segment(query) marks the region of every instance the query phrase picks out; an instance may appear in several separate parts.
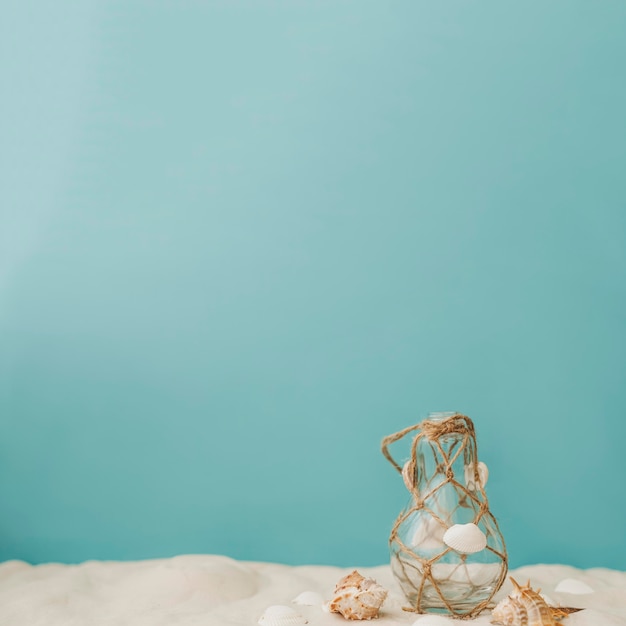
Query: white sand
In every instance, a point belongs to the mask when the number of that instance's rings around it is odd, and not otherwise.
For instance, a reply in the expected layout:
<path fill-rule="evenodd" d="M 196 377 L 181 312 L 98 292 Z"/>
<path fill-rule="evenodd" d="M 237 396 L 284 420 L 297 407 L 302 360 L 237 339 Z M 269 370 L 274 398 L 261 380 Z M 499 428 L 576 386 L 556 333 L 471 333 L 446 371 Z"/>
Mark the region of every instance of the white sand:
<path fill-rule="evenodd" d="M 290 601 L 303 591 L 316 591 L 329 600 L 336 581 L 349 570 L 332 567 L 314 566 L 292 567 L 278 564 L 239 562 L 220 556 L 197 555 L 137 562 L 88 562 L 75 566 L 56 564 L 32 566 L 20 561 L 0 563 L 0 626 L 174 626 L 202 625 L 210 626 L 254 625 L 266 607 L 277 604 L 290 605 L 306 617 L 311 625 L 329 626 L 349 623 L 339 616 L 323 612 L 319 606 L 294 606 Z M 572 567 L 553 565 L 536 565 L 511 572 L 520 582 L 530 578 L 534 586 L 562 605 L 586 607 L 583 611 L 564 620 L 564 626 L 626 626 L 626 573 L 604 569 L 578 570 Z M 379 626 L 415 623 L 417 615 L 402 611 L 405 602 L 387 566 L 357 569 L 362 573 L 373 577 L 390 590 L 381 618 L 375 623 Z M 581 581 L 593 588 L 595 593 L 579 595 L 554 592 L 556 585 L 566 577 Z M 456 623 L 483 625 L 491 623 L 488 613 L 473 621 Z M 496 597 L 501 598 L 510 588 L 508 583 Z"/>

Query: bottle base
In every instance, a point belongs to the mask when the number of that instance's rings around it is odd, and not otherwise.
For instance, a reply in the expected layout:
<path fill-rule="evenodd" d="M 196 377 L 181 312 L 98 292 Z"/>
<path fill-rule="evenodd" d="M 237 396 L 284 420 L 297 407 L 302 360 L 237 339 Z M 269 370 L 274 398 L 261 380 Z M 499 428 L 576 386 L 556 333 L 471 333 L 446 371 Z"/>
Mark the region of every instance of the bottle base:
<path fill-rule="evenodd" d="M 502 564 L 463 564 L 462 566 L 449 564 L 437 564 L 432 568 L 430 576 L 424 580 L 420 567 L 407 567 L 407 562 L 401 563 L 397 558 L 392 560 L 392 569 L 411 607 L 423 612 L 452 614 L 462 616 L 473 612 L 480 605 L 491 598 L 497 589 L 501 573 Z M 432 583 L 434 578 L 436 585 Z"/>

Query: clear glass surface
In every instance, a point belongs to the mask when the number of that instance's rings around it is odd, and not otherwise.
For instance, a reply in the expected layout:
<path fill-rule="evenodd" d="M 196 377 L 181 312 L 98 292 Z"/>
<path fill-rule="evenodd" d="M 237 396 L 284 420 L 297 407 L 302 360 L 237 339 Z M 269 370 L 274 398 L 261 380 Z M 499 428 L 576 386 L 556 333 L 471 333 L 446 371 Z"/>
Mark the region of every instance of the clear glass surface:
<path fill-rule="evenodd" d="M 486 500 L 482 487 L 474 485 L 469 497 L 464 488 L 472 485 L 478 470 L 474 440 L 470 437 L 462 453 L 455 457 L 463 442 L 463 434 L 453 433 L 441 437 L 435 442 L 422 437 L 416 450 L 416 471 L 415 482 L 418 494 L 424 501 L 424 508 L 410 512 L 415 503 L 412 497 L 403 512 L 406 517 L 398 528 L 397 539 L 390 544 L 392 570 L 412 606 L 416 606 L 421 592 L 420 608 L 431 610 L 447 610 L 442 594 L 455 611 L 461 613 L 469 611 L 492 595 L 502 578 L 506 565 L 501 555 L 505 554 L 504 541 L 492 515 L 487 509 L 478 520 L 482 503 Z M 465 524 L 474 522 L 487 537 L 487 548 L 470 554 L 464 554 L 449 548 L 443 541 L 444 531 L 456 524 Z M 425 575 L 422 559 L 430 561 L 430 576 Z M 434 414 L 429 420 L 438 421 L 452 414 Z M 437 582 L 438 592 L 433 584 L 431 578 Z M 451 471 L 453 480 L 446 483 Z"/>

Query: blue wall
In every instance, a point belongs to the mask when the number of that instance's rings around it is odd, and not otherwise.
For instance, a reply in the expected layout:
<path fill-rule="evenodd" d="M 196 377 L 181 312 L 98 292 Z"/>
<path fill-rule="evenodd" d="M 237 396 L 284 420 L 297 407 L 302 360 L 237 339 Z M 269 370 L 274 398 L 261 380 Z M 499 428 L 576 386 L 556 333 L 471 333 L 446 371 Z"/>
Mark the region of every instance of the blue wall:
<path fill-rule="evenodd" d="M 139 558 L 212 551 L 244 559 L 368 565 L 387 561 L 387 534 L 406 497 L 401 481 L 379 452 L 380 438 L 437 410 L 460 410 L 475 418 L 481 457 L 490 467 L 489 500 L 506 536 L 513 565 L 539 561 L 626 568 L 626 380 L 626 83 L 624 79 L 626 4 L 621 1 L 440 2 L 343 0 L 231 2 L 154 0 L 4 3 L 0 37 L 3 76 L 0 205 L 0 557 L 32 561 Z"/>

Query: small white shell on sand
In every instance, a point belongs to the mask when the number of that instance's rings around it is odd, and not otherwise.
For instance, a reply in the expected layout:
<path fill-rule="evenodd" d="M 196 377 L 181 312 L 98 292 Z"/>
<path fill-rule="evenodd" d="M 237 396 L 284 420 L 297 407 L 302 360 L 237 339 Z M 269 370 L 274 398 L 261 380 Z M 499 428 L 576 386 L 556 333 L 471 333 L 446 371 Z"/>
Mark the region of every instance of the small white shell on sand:
<path fill-rule="evenodd" d="M 413 624 L 413 626 L 447 626 L 452 625 L 455 623 L 452 619 L 442 616 L 432 614 L 434 615 L 425 615 L 417 619 Z"/>
<path fill-rule="evenodd" d="M 583 594 L 587 594 L 595 592 L 591 587 L 582 581 L 576 579 L 568 578 L 559 582 L 554 591 L 558 593 Z"/>
<path fill-rule="evenodd" d="M 302 624 L 307 624 L 308 620 L 293 609 L 287 606 L 278 605 L 274 605 L 267 608 L 263 614 L 258 620 L 258 624 L 262 626 L 294 626 Z"/>
<path fill-rule="evenodd" d="M 310 591 L 304 591 L 291 601 L 295 604 L 309 606 L 320 606 L 324 603 L 324 599 L 322 595 L 316 592 Z"/>
<path fill-rule="evenodd" d="M 465 465 L 465 481 L 467 488 L 471 491 L 476 490 L 478 486 L 476 484 L 473 465 Z M 479 480 L 483 488 L 486 486 L 489 474 L 489 471 L 487 465 L 481 461 L 477 463 L 477 468 Z"/>
<path fill-rule="evenodd" d="M 478 552 L 484 549 L 487 544 L 487 539 L 485 534 L 472 522 L 467 524 L 456 524 L 447 529 L 442 539 L 446 545 L 458 552 L 465 554 L 469 554 Z"/>

